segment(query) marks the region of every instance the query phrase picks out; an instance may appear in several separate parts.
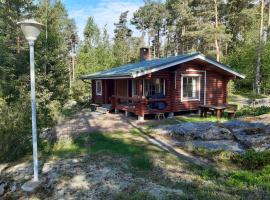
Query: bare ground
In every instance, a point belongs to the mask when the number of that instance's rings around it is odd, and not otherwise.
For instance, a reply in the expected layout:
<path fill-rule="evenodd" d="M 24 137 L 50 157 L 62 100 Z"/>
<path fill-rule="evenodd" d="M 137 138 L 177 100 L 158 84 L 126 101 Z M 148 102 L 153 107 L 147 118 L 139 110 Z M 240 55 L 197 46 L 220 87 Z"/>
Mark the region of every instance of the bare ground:
<path fill-rule="evenodd" d="M 127 132 L 127 137 L 131 137 L 135 142 L 155 146 L 155 148 L 170 151 L 172 159 L 165 159 L 159 156 L 153 156 L 154 164 L 155 167 L 151 171 L 142 173 L 138 172 L 134 173 L 128 164 L 127 159 L 129 158 L 108 154 L 100 154 L 90 155 L 84 154 L 73 157 L 65 158 L 50 157 L 45 159 L 41 158 L 40 167 L 42 185 L 34 194 L 28 194 L 22 191 L 20 187 L 24 182 L 31 179 L 32 175 L 32 169 L 31 158 L 27 158 L 14 163 L 10 163 L 0 164 L 0 179 L 7 180 L 10 184 L 4 197 L 7 199 L 113 199 L 117 198 L 119 193 L 126 194 L 136 192 L 146 192 L 158 199 L 165 199 L 167 195 L 173 194 L 179 197 L 184 193 L 179 187 L 175 188 L 173 185 L 182 183 L 194 185 L 206 191 L 216 191 L 217 186 L 214 181 L 208 180 L 203 180 L 200 175 L 189 169 L 188 165 L 193 163 L 201 166 L 213 164 L 208 160 L 195 156 L 174 145 L 168 138 L 154 137 L 146 133 L 144 129 L 141 129 L 141 125 L 151 125 L 159 124 L 159 121 L 148 121 L 142 124 L 138 123 L 134 118 L 127 119 L 122 115 L 109 114 L 103 115 L 95 115 L 87 110 L 83 110 L 70 119 L 65 120 L 55 127 L 57 139 L 76 137 L 82 133 L 88 133 L 97 131 L 104 132 L 122 131 Z M 223 191 L 218 192 L 216 197 L 222 196 L 222 199 L 239 199 Z M 265 120 L 269 122 L 270 114 L 250 119 L 251 120 Z M 146 134 L 137 136 L 130 133 L 134 129 Z M 11 187 L 15 184 L 16 188 L 16 192 L 11 192 Z"/>

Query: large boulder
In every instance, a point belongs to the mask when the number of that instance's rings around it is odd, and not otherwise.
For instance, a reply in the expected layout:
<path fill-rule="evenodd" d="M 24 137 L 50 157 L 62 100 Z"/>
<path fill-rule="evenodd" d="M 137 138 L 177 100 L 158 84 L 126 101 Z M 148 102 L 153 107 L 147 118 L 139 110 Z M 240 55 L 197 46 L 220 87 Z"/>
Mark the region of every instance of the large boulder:
<path fill-rule="evenodd" d="M 177 139 L 186 141 L 189 140 L 198 140 L 196 139 L 205 140 L 215 140 L 234 139 L 233 135 L 230 130 L 225 127 L 221 124 L 212 122 L 189 122 L 185 123 L 181 123 L 176 125 L 162 126 L 160 126 L 154 129 L 153 131 L 160 134 L 168 134 Z"/>
<path fill-rule="evenodd" d="M 235 137 L 237 141 L 244 145 L 247 148 L 251 148 L 257 151 L 267 150 L 270 149 L 270 126 L 263 123 L 256 122 L 256 123 L 240 121 L 232 121 L 224 123 L 224 126 L 231 130 Z"/>

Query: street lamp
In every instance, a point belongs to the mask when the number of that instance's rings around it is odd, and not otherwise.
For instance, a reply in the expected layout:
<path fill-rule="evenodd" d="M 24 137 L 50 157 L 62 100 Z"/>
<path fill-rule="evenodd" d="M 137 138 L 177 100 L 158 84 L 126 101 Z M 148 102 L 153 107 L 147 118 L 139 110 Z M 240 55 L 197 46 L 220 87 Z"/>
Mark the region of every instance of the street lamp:
<path fill-rule="evenodd" d="M 33 19 L 29 19 L 16 23 L 21 27 L 23 34 L 24 32 L 25 37 L 29 44 L 30 50 L 30 69 L 31 91 L 31 96 L 32 118 L 32 131 L 33 153 L 33 159 L 34 173 L 34 177 L 33 181 L 29 183 L 24 185 L 22 188 L 26 191 L 32 191 L 38 184 L 39 179 L 38 176 L 38 163 L 37 142 L 37 134 L 36 113 L 36 107 L 35 86 L 35 78 L 34 57 L 34 41 L 36 40 L 40 33 L 43 25 L 37 22 Z"/>

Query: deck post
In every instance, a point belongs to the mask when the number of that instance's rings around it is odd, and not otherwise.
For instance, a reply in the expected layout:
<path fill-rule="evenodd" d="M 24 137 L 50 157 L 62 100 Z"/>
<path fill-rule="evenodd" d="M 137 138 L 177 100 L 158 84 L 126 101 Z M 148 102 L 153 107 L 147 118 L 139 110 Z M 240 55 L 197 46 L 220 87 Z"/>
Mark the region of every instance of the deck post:
<path fill-rule="evenodd" d="M 140 104 L 139 108 L 140 110 L 139 109 L 138 121 L 144 121 L 144 107 L 143 92 L 143 82 L 141 78 L 139 81 L 139 92 Z"/>

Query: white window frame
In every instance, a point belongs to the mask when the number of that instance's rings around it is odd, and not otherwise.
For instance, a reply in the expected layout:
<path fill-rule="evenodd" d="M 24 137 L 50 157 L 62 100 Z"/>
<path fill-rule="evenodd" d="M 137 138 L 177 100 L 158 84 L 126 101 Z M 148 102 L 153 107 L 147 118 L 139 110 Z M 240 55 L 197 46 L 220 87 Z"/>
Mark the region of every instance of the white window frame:
<path fill-rule="evenodd" d="M 201 99 L 201 76 L 203 75 L 199 74 L 181 74 L 181 100 L 182 102 L 189 101 L 200 101 Z M 197 92 L 199 92 L 198 97 L 197 99 L 189 98 L 184 98 L 183 95 L 183 81 L 184 77 L 196 77 L 196 78 L 198 77 L 199 84 L 198 87 L 199 91 Z"/>
<path fill-rule="evenodd" d="M 102 80 L 96 80 L 96 95 L 98 96 L 102 96 Z M 98 91 L 98 86 L 97 88 L 99 82 L 100 84 L 100 88 L 101 86 L 100 91 L 99 93 Z"/>
<path fill-rule="evenodd" d="M 162 87 L 163 87 L 164 91 L 163 89 L 163 95 L 166 96 L 166 79 L 164 78 L 154 78 L 157 79 L 163 80 L 163 85 L 159 85 Z M 143 95 L 145 98 L 145 79 L 143 79 Z M 148 79 L 146 80 L 150 80 L 152 79 Z"/>

